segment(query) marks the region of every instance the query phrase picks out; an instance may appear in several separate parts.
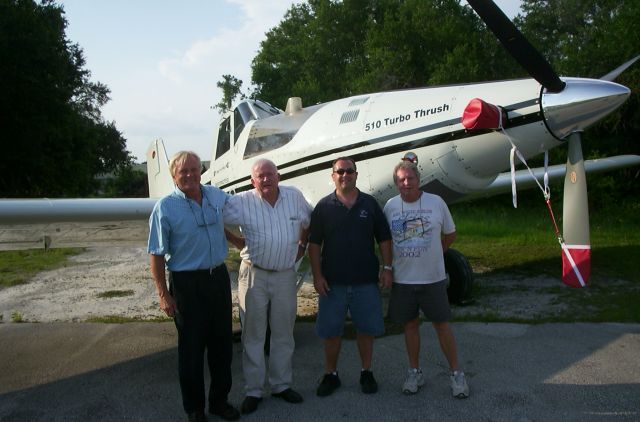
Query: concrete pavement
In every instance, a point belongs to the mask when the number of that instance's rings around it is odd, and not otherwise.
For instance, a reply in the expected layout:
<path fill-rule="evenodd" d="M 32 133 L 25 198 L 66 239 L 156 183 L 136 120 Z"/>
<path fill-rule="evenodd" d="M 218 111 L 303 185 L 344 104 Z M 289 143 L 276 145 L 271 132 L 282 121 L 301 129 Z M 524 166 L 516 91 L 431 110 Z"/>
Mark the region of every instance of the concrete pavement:
<path fill-rule="evenodd" d="M 452 399 L 448 385 L 448 371 L 431 325 L 423 324 L 421 330 L 423 341 L 421 360 L 427 383 L 415 396 L 404 396 L 400 390 L 407 367 L 403 336 L 391 335 L 376 340 L 373 371 L 381 388 L 375 395 L 363 395 L 358 386 L 359 365 L 355 340 L 344 340 L 339 367 L 342 387 L 327 398 L 315 397 L 315 388 L 323 368 L 322 342 L 315 336 L 312 323 L 297 323 L 295 333 L 297 345 L 294 361 L 295 387 L 304 397 L 305 403 L 294 405 L 267 396 L 253 415 L 243 416 L 240 420 L 301 421 L 339 420 L 360 421 L 427 421 L 434 420 L 539 421 L 640 420 L 640 324 L 557 324 L 529 325 L 494 323 L 455 323 L 454 327 L 461 361 L 471 389 L 471 397 L 465 400 Z M 122 325 L 78 323 L 20 324 L 3 322 L 0 326 L 0 421 L 171 421 L 184 420 L 177 377 L 176 333 L 172 323 L 135 323 Z M 239 405 L 243 398 L 240 343 L 234 345 L 234 384 L 230 397 L 232 404 Z"/>

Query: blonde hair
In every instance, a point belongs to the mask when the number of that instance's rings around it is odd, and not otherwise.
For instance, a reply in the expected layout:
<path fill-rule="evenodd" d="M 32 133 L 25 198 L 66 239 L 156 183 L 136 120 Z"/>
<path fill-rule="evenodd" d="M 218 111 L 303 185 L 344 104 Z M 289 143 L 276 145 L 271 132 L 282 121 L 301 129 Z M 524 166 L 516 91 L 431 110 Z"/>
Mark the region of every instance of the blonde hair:
<path fill-rule="evenodd" d="M 177 168 L 183 164 L 189 157 L 193 157 L 197 159 L 198 163 L 198 167 L 201 168 L 202 164 L 200 158 L 195 152 L 191 151 L 180 151 L 173 155 L 169 162 L 169 167 L 171 175 L 175 177 L 175 172 Z"/>

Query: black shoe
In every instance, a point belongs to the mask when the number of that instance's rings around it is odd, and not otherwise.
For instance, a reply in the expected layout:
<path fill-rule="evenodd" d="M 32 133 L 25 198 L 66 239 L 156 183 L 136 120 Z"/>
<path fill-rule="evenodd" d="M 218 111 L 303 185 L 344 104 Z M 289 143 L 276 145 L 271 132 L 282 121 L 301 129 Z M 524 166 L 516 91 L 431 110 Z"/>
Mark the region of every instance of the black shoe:
<path fill-rule="evenodd" d="M 272 396 L 276 397 L 281 398 L 287 402 L 292 403 L 299 403 L 303 402 L 303 397 L 298 393 L 292 389 L 288 388 L 279 393 L 272 393 Z"/>
<path fill-rule="evenodd" d="M 241 405 L 241 413 L 244 414 L 249 414 L 257 410 L 258 405 L 262 398 L 258 397 L 250 396 L 246 396 Z"/>
<path fill-rule="evenodd" d="M 195 412 L 189 413 L 187 414 L 189 422 L 206 422 L 206 418 L 203 411 L 197 411 Z"/>
<path fill-rule="evenodd" d="M 341 386 L 341 382 L 338 376 L 336 371 L 336 373 L 328 373 L 324 375 L 320 383 L 317 388 L 316 395 L 323 397 L 332 394 L 335 390 Z"/>
<path fill-rule="evenodd" d="M 360 383 L 362 392 L 366 394 L 371 394 L 376 393 L 378 389 L 378 385 L 376 381 L 373 376 L 372 372 L 369 370 L 361 370 Z"/>
<path fill-rule="evenodd" d="M 240 416 L 240 412 L 226 401 L 213 405 L 209 405 L 209 414 L 216 415 L 225 420 L 238 420 Z"/>

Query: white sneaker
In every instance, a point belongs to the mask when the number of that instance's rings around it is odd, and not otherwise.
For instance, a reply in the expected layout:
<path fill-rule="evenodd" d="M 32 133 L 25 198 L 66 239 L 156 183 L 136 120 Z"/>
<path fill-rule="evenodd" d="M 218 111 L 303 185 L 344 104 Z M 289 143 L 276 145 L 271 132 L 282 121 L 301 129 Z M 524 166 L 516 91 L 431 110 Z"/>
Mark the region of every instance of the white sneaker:
<path fill-rule="evenodd" d="M 463 398 L 467 398 L 469 395 L 469 388 L 466 381 L 464 373 L 461 371 L 454 371 L 450 377 L 451 383 L 451 388 L 453 397 L 462 399 Z"/>
<path fill-rule="evenodd" d="M 406 379 L 403 385 L 403 389 L 402 390 L 404 394 L 413 394 L 417 393 L 418 389 L 424 385 L 424 379 L 423 374 L 421 369 L 411 368 L 408 371 Z"/>

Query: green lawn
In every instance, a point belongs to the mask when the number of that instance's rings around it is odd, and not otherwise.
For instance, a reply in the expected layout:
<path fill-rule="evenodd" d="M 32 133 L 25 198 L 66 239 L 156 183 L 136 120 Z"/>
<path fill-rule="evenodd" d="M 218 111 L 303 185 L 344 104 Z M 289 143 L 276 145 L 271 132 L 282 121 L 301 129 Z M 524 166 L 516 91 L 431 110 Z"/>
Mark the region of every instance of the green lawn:
<path fill-rule="evenodd" d="M 555 300 L 567 305 L 567 310 L 560 314 L 529 322 L 562 321 L 605 321 L 640 322 L 640 275 L 636 268 L 640 261 L 640 220 L 636 219 L 640 206 L 635 204 L 617 205 L 606 209 L 590 210 L 591 227 L 590 232 L 592 251 L 591 276 L 587 289 L 566 289 L 561 283 L 561 251 L 547 207 L 542 198 L 538 201 L 528 200 L 515 209 L 510 205 L 510 199 L 502 197 L 498 200 L 486 200 L 479 203 L 457 204 L 451 207 L 458 234 L 454 247 L 467 256 L 474 270 L 476 281 L 473 294 L 476 298 L 485 295 L 500 294 L 500 290 L 491 286 L 490 278 L 506 274 L 515 275 L 511 289 L 519 289 L 517 277 L 544 274 L 558 279 L 558 286 L 547 291 L 558 296 Z M 554 206 L 554 213 L 559 226 L 563 223 L 561 206 Z M 495 316 L 485 315 L 484 320 L 496 320 Z"/>

